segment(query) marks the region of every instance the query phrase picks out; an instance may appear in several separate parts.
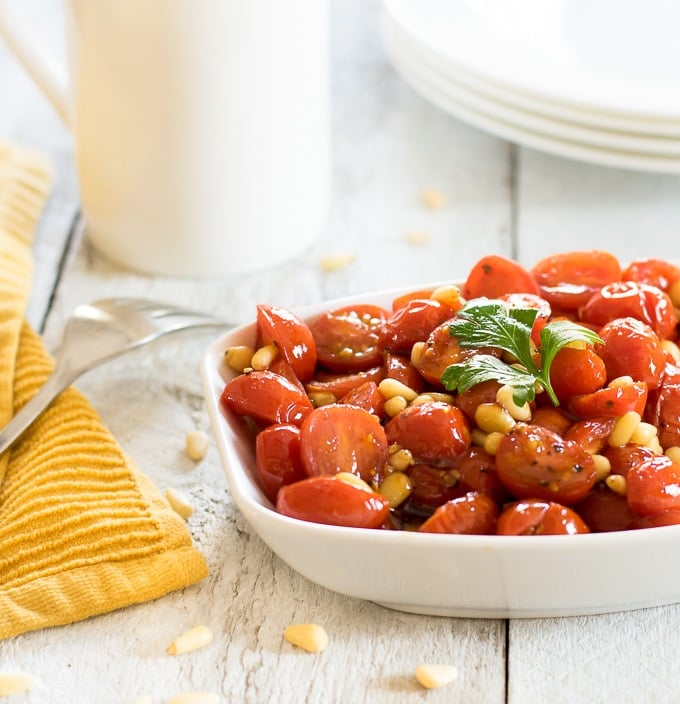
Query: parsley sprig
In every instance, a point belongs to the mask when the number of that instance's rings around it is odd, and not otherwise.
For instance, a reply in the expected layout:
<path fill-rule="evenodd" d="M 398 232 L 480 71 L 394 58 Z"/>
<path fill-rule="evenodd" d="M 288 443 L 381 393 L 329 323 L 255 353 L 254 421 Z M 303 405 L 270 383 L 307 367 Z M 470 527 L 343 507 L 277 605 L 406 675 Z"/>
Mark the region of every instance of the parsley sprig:
<path fill-rule="evenodd" d="M 594 331 L 567 320 L 555 320 L 545 325 L 540 334 L 539 363 L 535 361 L 531 341 L 531 331 L 538 313 L 537 309 L 509 307 L 504 301 L 492 299 L 475 299 L 468 302 L 449 323 L 450 334 L 465 348 L 500 348 L 514 357 L 518 363 L 511 365 L 492 355 L 482 353 L 473 355 L 465 361 L 448 366 L 440 379 L 448 390 L 462 392 L 481 382 L 492 380 L 513 387 L 513 399 L 519 406 L 535 398 L 536 381 L 543 387 L 554 405 L 558 406 L 559 402 L 550 382 L 550 367 L 559 350 L 572 342 L 579 341 L 594 344 L 602 341 Z"/>

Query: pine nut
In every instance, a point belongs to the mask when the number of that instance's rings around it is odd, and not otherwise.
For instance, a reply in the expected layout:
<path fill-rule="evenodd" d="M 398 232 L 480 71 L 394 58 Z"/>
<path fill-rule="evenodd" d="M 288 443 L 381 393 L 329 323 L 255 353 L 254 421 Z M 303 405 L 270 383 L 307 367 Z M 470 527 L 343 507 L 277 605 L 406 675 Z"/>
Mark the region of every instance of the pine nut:
<path fill-rule="evenodd" d="M 446 403 L 453 406 L 454 401 L 454 397 L 450 394 L 442 392 L 437 392 L 431 391 L 427 393 L 434 401 L 439 402 Z"/>
<path fill-rule="evenodd" d="M 521 406 L 515 403 L 513 396 L 514 391 L 511 385 L 504 385 L 499 388 L 496 394 L 496 401 L 506 409 L 515 420 L 520 421 L 529 421 L 532 416 L 531 407 L 527 401 Z"/>
<path fill-rule="evenodd" d="M 389 465 L 396 470 L 401 471 L 405 470 L 415 462 L 412 453 L 408 449 L 402 448 L 394 452 L 389 454 L 388 461 Z"/>
<path fill-rule="evenodd" d="M 412 490 L 412 484 L 410 478 L 402 472 L 396 471 L 386 476 L 378 488 L 379 493 L 387 499 L 391 508 L 398 506 L 409 496 Z"/>
<path fill-rule="evenodd" d="M 219 704 L 219 699 L 218 695 L 210 692 L 195 691 L 193 692 L 185 692 L 176 694 L 170 699 L 168 704 Z"/>
<path fill-rule="evenodd" d="M 338 472 L 333 476 L 338 480 L 362 490 L 369 492 L 372 492 L 371 487 L 360 477 L 350 472 Z"/>
<path fill-rule="evenodd" d="M 423 245 L 429 243 L 431 240 L 431 236 L 429 232 L 421 230 L 415 230 L 407 232 L 405 237 L 407 241 L 411 244 L 418 245 Z"/>
<path fill-rule="evenodd" d="M 11 695 L 29 691 L 33 685 L 33 679 L 31 675 L 25 672 L 0 672 L 0 697 L 6 697 Z"/>
<path fill-rule="evenodd" d="M 385 401 L 384 406 L 384 410 L 387 416 L 392 417 L 396 416 L 408 406 L 408 403 L 404 397 L 400 396 L 395 396 Z"/>
<path fill-rule="evenodd" d="M 610 381 L 607 386 L 609 388 L 618 388 L 623 386 L 627 386 L 634 383 L 631 376 L 620 376 Z"/>
<path fill-rule="evenodd" d="M 608 442 L 611 447 L 617 447 L 622 446 L 629 442 L 633 434 L 641 423 L 641 415 L 634 411 L 629 411 L 617 419 L 610 435 Z"/>
<path fill-rule="evenodd" d="M 668 290 L 668 294 L 675 308 L 680 308 L 680 279 L 671 284 Z"/>
<path fill-rule="evenodd" d="M 416 391 L 394 378 L 385 378 L 380 383 L 378 387 L 379 390 L 384 399 L 388 400 L 398 396 L 402 397 L 408 402 L 413 401 L 418 395 Z"/>
<path fill-rule="evenodd" d="M 185 496 L 177 490 L 172 488 L 166 488 L 165 496 L 172 509 L 185 520 L 189 518 L 194 513 L 194 508 Z"/>
<path fill-rule="evenodd" d="M 412 406 L 422 405 L 426 403 L 430 403 L 435 400 L 432 394 L 428 393 L 418 394 L 415 399 L 408 404 Z"/>
<path fill-rule="evenodd" d="M 278 348 L 273 342 L 258 349 L 252 356 L 251 365 L 253 369 L 260 371 L 268 369 L 278 354 Z"/>
<path fill-rule="evenodd" d="M 496 403 L 484 403 L 479 405 L 475 411 L 475 421 L 478 427 L 488 433 L 493 432 L 506 433 L 513 428 L 516 422 L 507 409 Z"/>
<path fill-rule="evenodd" d="M 622 475 L 618 475 L 610 474 L 605 480 L 607 487 L 613 492 L 621 496 L 625 496 L 627 492 L 627 482 L 626 478 Z"/>
<path fill-rule="evenodd" d="M 592 457 L 594 462 L 596 477 L 596 481 L 603 481 L 609 476 L 611 469 L 611 464 L 609 460 L 606 456 L 599 454 L 593 454 Z"/>
<path fill-rule="evenodd" d="M 412 346 L 410 356 L 410 360 L 412 365 L 417 366 L 419 363 L 426 348 L 426 343 L 423 341 L 419 341 Z"/>
<path fill-rule="evenodd" d="M 420 685 L 428 689 L 431 689 L 443 686 L 453 681 L 457 678 L 458 672 L 455 666 L 443 664 L 423 664 L 416 667 L 415 672 L 415 676 Z"/>
<path fill-rule="evenodd" d="M 647 446 L 657 434 L 657 428 L 652 424 L 644 422 L 640 422 L 631 435 L 630 442 Z"/>
<path fill-rule="evenodd" d="M 328 646 L 328 636 L 325 630 L 322 626 L 315 624 L 293 624 L 285 628 L 284 637 L 288 642 L 309 652 L 321 652 Z"/>
<path fill-rule="evenodd" d="M 459 288 L 454 285 L 446 285 L 439 287 L 433 291 L 430 297 L 431 299 L 447 305 L 454 308 L 460 307 L 461 303 L 461 293 Z"/>
<path fill-rule="evenodd" d="M 441 209 L 445 204 L 445 199 L 442 193 L 438 190 L 431 188 L 424 188 L 421 192 L 421 199 L 426 206 L 432 209 Z"/>
<path fill-rule="evenodd" d="M 320 261 L 320 266 L 323 271 L 330 272 L 340 270 L 350 265 L 355 260 L 355 256 L 352 254 L 339 254 L 335 255 L 323 256 Z"/>
<path fill-rule="evenodd" d="M 680 347 L 675 343 L 669 340 L 662 340 L 661 343 L 663 350 L 668 353 L 672 356 L 676 363 L 680 362 Z"/>
<path fill-rule="evenodd" d="M 323 391 L 317 392 L 312 392 L 308 394 L 309 399 L 314 407 L 318 407 L 331 404 L 337 402 L 337 396 L 331 392 Z"/>
<path fill-rule="evenodd" d="M 645 445 L 656 454 L 660 455 L 664 454 L 664 451 L 657 436 L 655 436 Z"/>
<path fill-rule="evenodd" d="M 576 340 L 571 342 L 564 346 L 572 349 L 583 350 L 587 349 L 587 343 L 583 340 Z"/>
<path fill-rule="evenodd" d="M 185 440 L 186 451 L 189 458 L 195 461 L 201 461 L 205 456 L 209 447 L 210 441 L 208 434 L 201 430 L 196 429 L 187 433 Z"/>
<path fill-rule="evenodd" d="M 505 434 L 498 432 L 492 432 L 487 434 L 484 440 L 483 449 L 490 455 L 495 456 L 501 441 Z"/>
<path fill-rule="evenodd" d="M 238 372 L 243 373 L 245 369 L 251 366 L 251 362 L 254 351 L 250 346 L 244 345 L 240 345 L 238 346 L 230 347 L 225 352 L 225 361 L 228 366 Z"/>
<path fill-rule="evenodd" d="M 177 638 L 166 648 L 166 652 L 170 655 L 178 655 L 190 652 L 201 648 L 209 644 L 213 639 L 213 634 L 207 626 L 203 625 L 198 625 L 183 633 Z"/>
<path fill-rule="evenodd" d="M 665 451 L 665 455 L 669 457 L 674 463 L 680 464 L 680 446 L 670 446 Z"/>
<path fill-rule="evenodd" d="M 153 704 L 153 700 L 151 695 L 147 694 L 143 694 L 135 698 L 130 704 Z"/>
<path fill-rule="evenodd" d="M 478 428 L 473 428 L 471 432 L 471 442 L 475 445 L 483 448 L 485 444 L 488 434 Z"/>

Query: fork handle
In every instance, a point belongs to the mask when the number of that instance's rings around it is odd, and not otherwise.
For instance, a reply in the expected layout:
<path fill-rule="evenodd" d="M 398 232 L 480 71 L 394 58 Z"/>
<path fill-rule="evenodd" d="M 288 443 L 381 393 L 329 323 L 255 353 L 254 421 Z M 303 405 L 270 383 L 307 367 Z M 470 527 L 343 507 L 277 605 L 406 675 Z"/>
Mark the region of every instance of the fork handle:
<path fill-rule="evenodd" d="M 73 375 L 61 369 L 56 368 L 39 390 L 0 431 L 0 454 L 4 453 L 30 426 L 34 421 L 53 400 L 73 382 Z"/>

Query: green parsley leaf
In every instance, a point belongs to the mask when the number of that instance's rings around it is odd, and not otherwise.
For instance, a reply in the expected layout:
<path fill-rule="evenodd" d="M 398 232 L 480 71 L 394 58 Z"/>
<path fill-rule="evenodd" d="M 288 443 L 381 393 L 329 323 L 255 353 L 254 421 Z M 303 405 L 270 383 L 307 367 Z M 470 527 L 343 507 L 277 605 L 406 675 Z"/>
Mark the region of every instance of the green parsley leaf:
<path fill-rule="evenodd" d="M 535 363 L 530 334 L 538 312 L 531 308 L 514 308 L 499 300 L 491 299 L 474 299 L 466 304 L 449 323 L 449 332 L 465 348 L 498 348 L 512 355 L 521 366 L 511 365 L 489 354 L 472 355 L 468 360 L 448 366 L 440 379 L 448 390 L 462 392 L 483 381 L 495 380 L 502 384 L 512 386 L 514 400 L 519 406 L 535 398 L 535 384 L 541 384 L 555 406 L 560 405 L 550 383 L 550 366 L 560 349 L 572 342 L 579 341 L 594 344 L 601 341 L 598 335 L 588 328 L 566 320 L 551 321 L 541 330 L 540 363 Z"/>

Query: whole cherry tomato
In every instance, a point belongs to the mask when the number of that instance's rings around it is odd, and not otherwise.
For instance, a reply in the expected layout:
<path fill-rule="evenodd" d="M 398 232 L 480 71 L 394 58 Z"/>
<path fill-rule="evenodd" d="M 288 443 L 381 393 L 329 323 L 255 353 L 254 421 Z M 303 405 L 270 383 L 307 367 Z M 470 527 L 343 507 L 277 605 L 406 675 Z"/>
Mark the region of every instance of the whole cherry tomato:
<path fill-rule="evenodd" d="M 616 257 L 605 251 L 593 250 L 591 251 L 576 251 L 557 254 L 541 259 L 531 270 L 540 290 L 540 295 L 557 308 L 569 310 L 576 310 L 586 303 L 592 295 L 603 286 L 621 279 L 621 267 Z"/>
<path fill-rule="evenodd" d="M 612 417 L 595 417 L 574 422 L 563 434 L 564 439 L 575 442 L 590 454 L 600 453 L 608 447 L 608 439 L 615 425 L 616 419 Z"/>
<path fill-rule="evenodd" d="M 257 305 L 257 322 L 259 334 L 263 344 L 274 343 L 278 348 L 280 353 L 302 382 L 309 380 L 314 372 L 317 360 L 316 345 L 309 327 L 298 316 L 287 310 L 277 306 Z"/>
<path fill-rule="evenodd" d="M 397 353 L 410 355 L 412 347 L 415 343 L 426 339 L 436 327 L 454 316 L 455 312 L 451 307 L 436 300 L 415 299 L 408 302 L 392 314 L 383 326 L 380 339 L 380 345 L 381 349 Z"/>
<path fill-rule="evenodd" d="M 606 374 L 605 363 L 592 348 L 579 349 L 570 347 L 563 347 L 555 356 L 550 369 L 550 380 L 554 391 L 561 403 L 576 395 L 592 393 L 602 388 L 606 381 Z"/>
<path fill-rule="evenodd" d="M 608 381 L 621 376 L 630 376 L 635 381 L 645 382 L 650 390 L 656 389 L 659 385 L 666 361 L 661 341 L 649 325 L 631 317 L 614 319 L 602 327 L 599 334 L 604 343 L 597 345 L 596 350 L 606 366 Z"/>
<path fill-rule="evenodd" d="M 341 472 L 350 472 L 370 483 L 374 478 L 381 477 L 388 457 L 388 446 L 385 432 L 377 417 L 362 408 L 339 404 L 330 404 L 313 410 L 302 425 L 300 443 L 303 466 L 309 476 L 324 475 L 332 475 Z"/>
<path fill-rule="evenodd" d="M 470 271 L 462 291 L 464 297 L 470 299 L 479 297 L 498 298 L 505 294 L 522 293 L 540 294 L 539 288 L 533 275 L 518 263 L 499 255 L 488 255 L 479 260 Z"/>
<path fill-rule="evenodd" d="M 255 449 L 256 469 L 257 475 L 264 492 L 271 502 L 275 504 L 278 491 L 283 485 L 290 484 L 303 479 L 307 476 L 302 465 L 300 453 L 300 432 L 299 427 L 287 424 L 269 426 L 257 435 Z"/>
<path fill-rule="evenodd" d="M 502 511 L 497 524 L 497 534 L 502 535 L 528 536 L 539 535 L 569 535 L 589 533 L 590 529 L 582 519 L 574 510 L 553 501 L 534 499 L 527 499 L 512 503 Z"/>
<path fill-rule="evenodd" d="M 283 487 L 279 490 L 275 509 L 283 515 L 305 521 L 330 525 L 363 528 L 380 528 L 388 516 L 389 506 L 387 499 L 376 492 L 368 491 L 331 476 L 315 476 Z"/>
<path fill-rule="evenodd" d="M 648 393 L 647 386 L 644 382 L 629 382 L 614 386 L 609 386 L 589 394 L 572 397 L 567 404 L 570 411 L 580 418 L 585 418 L 601 416 L 608 416 L 619 417 L 630 411 L 635 411 L 641 415 L 644 411 Z"/>
<path fill-rule="evenodd" d="M 425 533 L 464 534 L 494 534 L 498 512 L 498 506 L 491 496 L 482 493 L 470 492 L 464 496 L 451 500 L 436 509 L 433 515 L 422 524 L 419 531 Z"/>
<path fill-rule="evenodd" d="M 626 497 L 612 491 L 602 484 L 598 484 L 590 494 L 573 507 L 592 532 L 604 532 L 628 530 L 634 528 L 637 518 L 628 505 Z"/>
<path fill-rule="evenodd" d="M 645 419 L 657 426 L 659 442 L 664 449 L 680 445 L 680 366 L 667 362 L 659 388 L 650 394 L 645 412 Z"/>
<path fill-rule="evenodd" d="M 627 498 L 630 508 L 636 513 L 643 516 L 660 513 L 667 510 L 680 510 L 680 466 L 664 455 L 657 455 L 646 460 L 636 467 L 631 469 L 627 475 Z"/>
<path fill-rule="evenodd" d="M 628 265 L 622 273 L 622 280 L 630 280 L 654 286 L 666 292 L 675 281 L 680 280 L 680 268 L 670 262 L 658 259 L 651 258 L 649 259 L 635 260 Z"/>
<path fill-rule="evenodd" d="M 279 423 L 300 425 L 308 414 L 312 413 L 312 405 L 304 391 L 282 376 L 267 370 L 238 375 L 227 383 L 221 395 L 221 404 L 240 415 L 250 417 L 265 424 Z"/>
<path fill-rule="evenodd" d="M 441 466 L 450 465 L 467 450 L 471 441 L 471 437 L 468 423 L 463 414 L 458 408 L 443 402 L 427 402 L 422 404 L 410 406 L 396 415 L 386 424 L 385 429 L 388 442 L 409 450 L 417 462 Z"/>
<path fill-rule="evenodd" d="M 632 317 L 649 325 L 661 339 L 673 336 L 678 321 L 671 301 L 667 294 L 655 287 L 631 281 L 620 281 L 605 286 L 591 296 L 580 312 L 581 320 L 587 323 L 602 326 L 617 318 Z"/>
<path fill-rule="evenodd" d="M 321 314 L 312 321 L 309 326 L 316 344 L 318 363 L 332 371 L 351 371 L 364 370 L 380 364 L 383 356 L 378 344 L 382 327 L 388 316 L 387 311 L 375 305 L 355 305 L 344 307 Z"/>
<path fill-rule="evenodd" d="M 541 426 L 519 423 L 501 439 L 495 457 L 499 479 L 515 497 L 544 499 L 570 505 L 584 498 L 595 483 L 596 477 L 594 462 L 592 456 L 577 444 L 569 441 Z"/>

